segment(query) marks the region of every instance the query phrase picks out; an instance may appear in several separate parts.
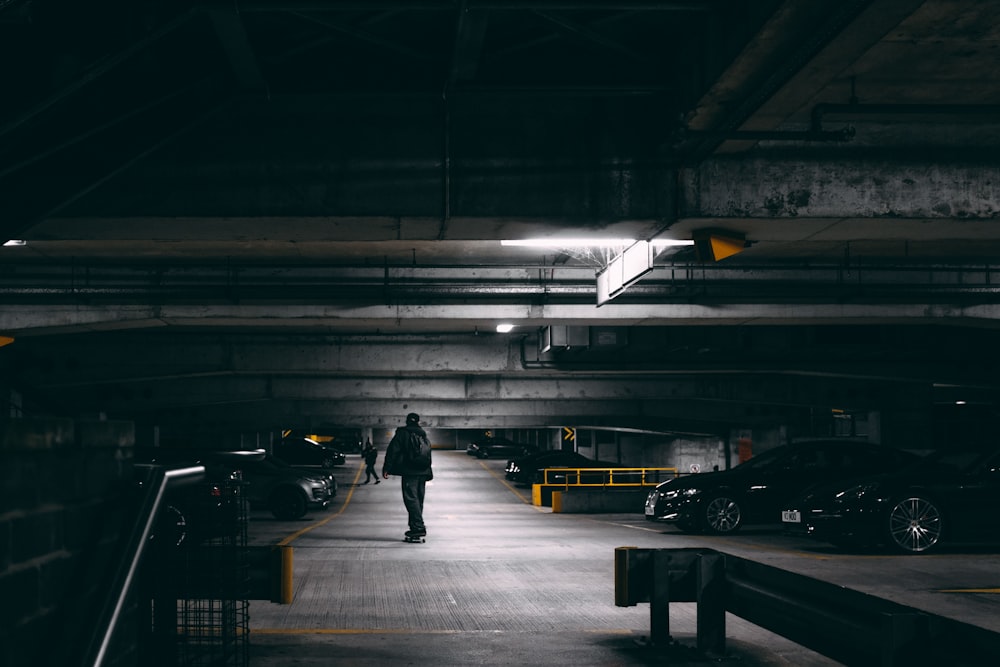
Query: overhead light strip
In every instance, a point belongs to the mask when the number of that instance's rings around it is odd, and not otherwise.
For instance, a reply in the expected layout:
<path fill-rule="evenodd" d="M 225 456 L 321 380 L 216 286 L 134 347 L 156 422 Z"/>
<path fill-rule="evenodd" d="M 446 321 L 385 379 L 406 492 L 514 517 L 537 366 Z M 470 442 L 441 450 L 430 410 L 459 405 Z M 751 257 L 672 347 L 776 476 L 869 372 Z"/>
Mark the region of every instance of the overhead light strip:
<path fill-rule="evenodd" d="M 540 239 L 500 240 L 501 246 L 526 247 L 564 248 L 579 247 L 629 247 L 636 243 L 636 239 L 622 238 L 544 238 Z M 655 239 L 649 242 L 653 247 L 677 247 L 694 245 L 694 240 L 670 239 Z"/>

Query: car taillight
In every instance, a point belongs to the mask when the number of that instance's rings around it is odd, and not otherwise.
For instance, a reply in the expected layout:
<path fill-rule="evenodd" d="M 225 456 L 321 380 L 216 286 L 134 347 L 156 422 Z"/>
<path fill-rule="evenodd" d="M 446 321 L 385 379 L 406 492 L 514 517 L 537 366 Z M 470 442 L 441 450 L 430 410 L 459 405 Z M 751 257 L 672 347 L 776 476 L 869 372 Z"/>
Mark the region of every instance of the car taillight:
<path fill-rule="evenodd" d="M 214 485 L 210 487 L 209 495 L 216 498 L 219 498 L 223 496 L 223 491 L 221 487 L 217 485 Z"/>

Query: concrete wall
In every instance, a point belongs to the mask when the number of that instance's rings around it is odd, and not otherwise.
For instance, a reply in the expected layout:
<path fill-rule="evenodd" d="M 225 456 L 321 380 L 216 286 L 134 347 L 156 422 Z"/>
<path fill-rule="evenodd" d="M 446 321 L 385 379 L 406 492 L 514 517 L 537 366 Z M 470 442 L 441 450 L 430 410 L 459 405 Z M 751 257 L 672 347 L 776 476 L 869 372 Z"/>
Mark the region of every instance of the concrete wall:
<path fill-rule="evenodd" d="M 34 667 L 58 664 L 55 652 L 70 639 L 72 629 L 86 623 L 87 615 L 64 619 L 70 608 L 95 610 L 101 592 L 88 574 L 93 571 L 87 564 L 106 562 L 122 526 L 107 522 L 106 504 L 126 480 L 132 480 L 131 457 L 135 437 L 131 423 L 27 418 L 0 420 L 0 665 L 7 667 Z M 116 640 L 105 665 L 135 664 L 135 640 Z M 135 623 L 134 614 L 126 614 L 125 623 Z"/>

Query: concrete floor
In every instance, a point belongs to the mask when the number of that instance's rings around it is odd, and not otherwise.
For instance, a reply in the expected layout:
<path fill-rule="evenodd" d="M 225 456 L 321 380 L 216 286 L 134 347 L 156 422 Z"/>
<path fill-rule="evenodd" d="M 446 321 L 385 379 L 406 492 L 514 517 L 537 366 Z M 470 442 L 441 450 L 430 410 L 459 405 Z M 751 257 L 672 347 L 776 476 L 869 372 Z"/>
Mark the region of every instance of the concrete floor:
<path fill-rule="evenodd" d="M 341 485 L 335 506 L 294 523 L 274 521 L 262 512 L 251 512 L 250 544 L 290 543 L 294 549 L 294 601 L 289 605 L 251 601 L 250 663 L 253 667 L 405 665 L 712 665 L 827 667 L 838 664 L 731 615 L 727 619 L 727 646 L 724 655 L 705 656 L 694 651 L 694 604 L 671 604 L 671 645 L 651 647 L 644 640 L 649 634 L 649 605 L 623 608 L 614 606 L 614 548 L 621 546 L 657 548 L 692 545 L 674 544 L 659 530 L 649 530 L 604 516 L 558 514 L 531 505 L 528 490 L 511 487 L 503 478 L 503 461 L 479 461 L 459 451 L 435 451 L 435 480 L 428 486 L 425 513 L 428 535 L 426 544 L 407 544 L 400 539 L 407 525 L 397 478 L 363 486 L 362 463 L 354 456 L 337 472 Z"/>

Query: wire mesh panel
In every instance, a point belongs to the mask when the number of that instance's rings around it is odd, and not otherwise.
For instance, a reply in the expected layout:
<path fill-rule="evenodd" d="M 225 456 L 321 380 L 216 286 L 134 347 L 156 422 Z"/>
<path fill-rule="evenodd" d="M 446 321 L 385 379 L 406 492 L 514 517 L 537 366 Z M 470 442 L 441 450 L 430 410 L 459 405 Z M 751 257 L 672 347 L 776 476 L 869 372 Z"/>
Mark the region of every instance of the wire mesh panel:
<path fill-rule="evenodd" d="M 246 667 L 249 663 L 249 620 L 248 615 L 249 567 L 247 555 L 247 504 L 240 474 L 227 472 L 223 478 L 191 486 L 167 500 L 169 510 L 162 512 L 160 523 L 169 524 L 170 539 L 157 546 L 145 570 L 150 614 L 150 631 L 142 642 L 147 664 L 169 667 Z"/>

